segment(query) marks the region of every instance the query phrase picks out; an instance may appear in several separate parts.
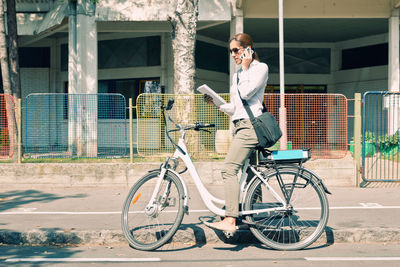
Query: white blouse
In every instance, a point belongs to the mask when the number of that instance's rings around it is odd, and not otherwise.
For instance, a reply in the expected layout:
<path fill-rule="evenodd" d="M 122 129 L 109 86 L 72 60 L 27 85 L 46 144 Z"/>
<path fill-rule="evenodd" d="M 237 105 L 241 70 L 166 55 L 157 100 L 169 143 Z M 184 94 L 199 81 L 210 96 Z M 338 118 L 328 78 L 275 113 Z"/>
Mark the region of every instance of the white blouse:
<path fill-rule="evenodd" d="M 230 103 L 224 104 L 219 107 L 219 110 L 230 116 L 232 121 L 249 117 L 244 107 L 238 94 L 238 89 L 243 100 L 246 100 L 254 116 L 256 117 L 262 114 L 264 93 L 268 78 L 268 65 L 255 60 L 253 60 L 247 70 L 239 69 L 233 76 L 232 85 L 230 89 Z M 239 75 L 239 81 L 237 84 L 237 75 Z"/>

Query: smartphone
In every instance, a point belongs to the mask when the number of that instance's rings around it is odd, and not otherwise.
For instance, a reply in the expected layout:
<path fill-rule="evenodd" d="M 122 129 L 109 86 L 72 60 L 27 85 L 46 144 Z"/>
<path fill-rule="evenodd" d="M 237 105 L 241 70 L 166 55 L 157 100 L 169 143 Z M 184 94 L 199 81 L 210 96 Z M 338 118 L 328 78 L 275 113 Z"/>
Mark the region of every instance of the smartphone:
<path fill-rule="evenodd" d="M 246 47 L 245 49 L 251 56 L 254 52 L 250 47 Z M 244 54 L 246 53 L 243 52 L 240 57 L 243 61 L 244 58 Z"/>

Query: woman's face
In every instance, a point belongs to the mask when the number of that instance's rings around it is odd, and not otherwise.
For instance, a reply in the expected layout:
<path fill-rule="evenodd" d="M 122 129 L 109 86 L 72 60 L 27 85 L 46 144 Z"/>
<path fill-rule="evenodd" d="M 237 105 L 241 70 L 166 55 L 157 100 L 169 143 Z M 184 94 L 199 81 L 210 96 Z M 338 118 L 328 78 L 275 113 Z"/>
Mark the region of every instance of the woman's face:
<path fill-rule="evenodd" d="M 230 53 L 233 59 L 235 60 L 236 64 L 241 64 L 242 62 L 241 58 L 240 60 L 240 55 L 243 53 L 244 49 L 237 40 L 232 40 L 229 45 Z"/>

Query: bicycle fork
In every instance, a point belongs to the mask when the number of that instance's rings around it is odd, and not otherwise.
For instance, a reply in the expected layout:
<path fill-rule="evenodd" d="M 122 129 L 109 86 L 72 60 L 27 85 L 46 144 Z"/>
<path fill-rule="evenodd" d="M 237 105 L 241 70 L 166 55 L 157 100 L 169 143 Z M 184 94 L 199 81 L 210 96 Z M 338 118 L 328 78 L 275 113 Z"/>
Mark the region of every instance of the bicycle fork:
<path fill-rule="evenodd" d="M 168 206 L 171 207 L 175 206 L 178 200 L 176 199 L 171 199 L 168 197 L 170 193 L 171 186 L 172 180 L 168 180 L 164 191 L 160 197 L 159 195 L 160 189 L 163 181 L 167 172 L 170 172 L 177 177 L 180 181 L 183 188 L 183 202 L 184 212 L 188 215 L 188 192 L 187 187 L 183 180 L 181 176 L 173 170 L 168 168 L 168 164 L 169 158 L 162 164 L 161 168 L 154 171 L 159 171 L 159 173 L 154 190 L 150 199 L 148 203 L 145 208 L 145 214 L 153 217 L 157 217 L 160 212 Z"/>

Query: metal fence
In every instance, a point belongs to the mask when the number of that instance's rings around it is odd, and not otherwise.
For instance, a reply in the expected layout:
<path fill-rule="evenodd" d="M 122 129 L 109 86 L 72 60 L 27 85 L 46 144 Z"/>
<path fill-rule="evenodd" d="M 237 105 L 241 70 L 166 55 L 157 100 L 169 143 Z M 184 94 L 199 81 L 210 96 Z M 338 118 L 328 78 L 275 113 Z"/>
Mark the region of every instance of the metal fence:
<path fill-rule="evenodd" d="M 150 156 L 159 155 L 172 152 L 173 148 L 165 134 L 166 127 L 170 129 L 174 126 L 168 121 L 166 126 L 162 121 L 160 106 L 166 104 L 171 97 L 175 100 L 174 107 L 169 113 L 176 122 L 183 125 L 196 122 L 215 123 L 216 128 L 209 128 L 210 133 L 189 131 L 186 136 L 187 146 L 192 156 L 198 158 L 209 158 L 215 156 L 226 154 L 229 146 L 230 140 L 229 126 L 230 122 L 229 117 L 212 106 L 205 103 L 202 95 L 145 94 L 138 95 L 136 104 L 137 116 L 137 150 L 139 155 L 144 156 Z M 220 94 L 221 97 L 229 102 L 229 94 Z M 178 131 L 174 136 L 176 141 L 179 137 Z"/>
<path fill-rule="evenodd" d="M 363 181 L 400 181 L 400 92 L 368 92 L 363 95 L 362 103 L 363 107 L 362 116 L 362 151 Z"/>
<path fill-rule="evenodd" d="M 123 95 L 119 94 L 31 94 L 26 97 L 23 112 L 23 145 L 25 156 L 37 158 L 91 158 L 114 157 L 121 157 L 126 155 L 128 143 L 127 138 L 126 105 L 126 101 Z"/>
<path fill-rule="evenodd" d="M 127 154 L 129 143 L 127 139 L 126 102 L 125 98 L 119 94 L 32 94 L 26 97 L 23 112 L 23 147 L 25 156 L 39 158 L 83 158 L 122 157 Z M 209 129 L 211 133 L 199 132 L 191 132 L 187 134 L 187 146 L 193 157 L 198 158 L 224 157 L 227 152 L 232 138 L 232 125 L 229 117 L 214 107 L 205 103 L 201 95 L 147 94 L 140 94 L 136 101 L 136 121 L 132 125 L 132 131 L 136 130 L 133 135 L 135 147 L 139 156 L 164 156 L 172 152 L 173 148 L 165 134 L 165 129 L 173 127 L 171 123 L 164 124 L 161 117 L 160 104 L 165 105 L 170 98 L 175 98 L 175 105 L 171 112 L 172 117 L 179 123 L 184 124 L 196 122 L 214 123 L 217 127 Z M 312 154 L 314 158 L 341 158 L 347 153 L 347 100 L 343 95 L 331 94 L 285 94 L 285 102 L 287 113 L 288 149 L 312 148 Z M 265 94 L 265 101 L 268 110 L 279 120 L 279 94 Z M 229 94 L 220 94 L 225 100 L 229 102 Z M 271 149 L 280 149 L 279 142 Z M 175 133 L 175 139 L 179 138 L 179 133 Z"/>
<path fill-rule="evenodd" d="M 14 153 L 16 145 L 15 134 L 15 106 L 14 99 L 11 95 L 5 94 L 0 94 L 0 158 L 7 159 L 12 157 Z"/>
<path fill-rule="evenodd" d="M 285 104 L 287 116 L 287 131 L 288 149 L 299 149 L 312 148 L 311 155 L 315 158 L 341 158 L 345 156 L 347 152 L 348 133 L 347 122 L 347 99 L 344 95 L 338 94 L 285 94 Z M 276 118 L 279 121 L 280 94 L 265 94 L 264 101 L 268 109 Z M 273 147 L 279 149 L 279 142 Z"/>
<path fill-rule="evenodd" d="M 197 121 L 216 124 L 216 128 L 211 130 L 211 134 L 203 133 L 193 133 L 187 137 L 188 150 L 197 158 L 209 158 L 215 156 L 225 156 L 231 140 L 231 125 L 229 117 L 212 106 L 204 103 L 202 95 L 141 94 L 137 100 L 137 152 L 143 156 L 152 156 L 172 152 L 172 148 L 165 135 L 165 126 L 161 120 L 160 105 L 165 105 L 169 98 L 175 98 L 174 108 L 171 113 L 174 119 L 183 124 Z M 288 149 L 312 148 L 312 154 L 314 158 L 343 158 L 347 152 L 347 100 L 345 96 L 337 94 L 285 94 L 285 102 L 287 114 Z M 280 98 L 279 94 L 265 94 L 265 101 L 268 110 L 279 120 L 279 108 Z M 224 99 L 229 101 L 229 94 L 220 94 Z M 281 144 L 277 143 L 272 149 L 279 149 Z M 167 127 L 171 127 L 168 122 Z"/>

